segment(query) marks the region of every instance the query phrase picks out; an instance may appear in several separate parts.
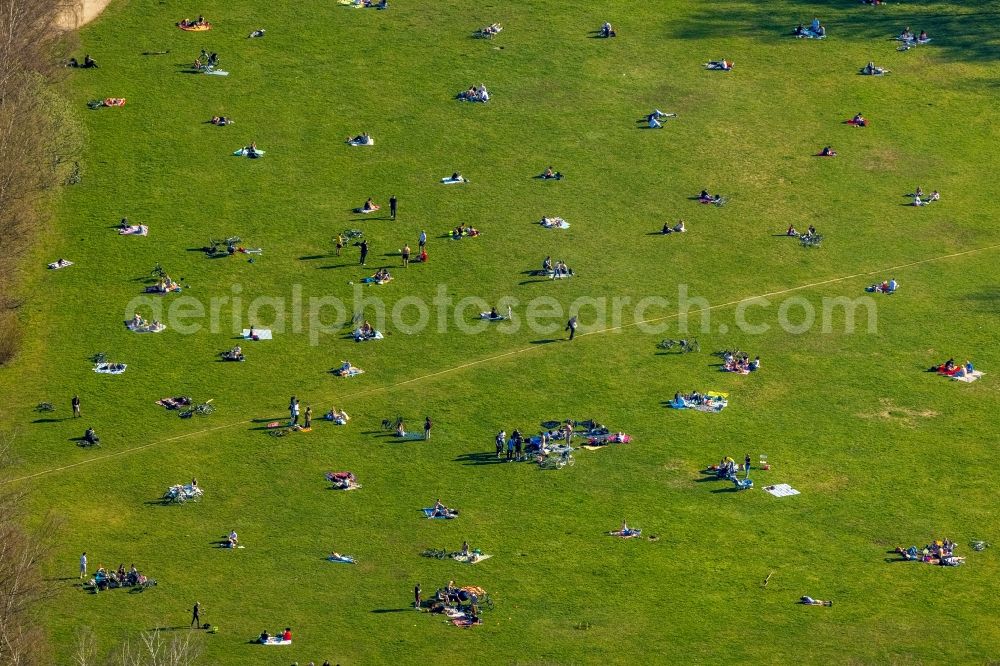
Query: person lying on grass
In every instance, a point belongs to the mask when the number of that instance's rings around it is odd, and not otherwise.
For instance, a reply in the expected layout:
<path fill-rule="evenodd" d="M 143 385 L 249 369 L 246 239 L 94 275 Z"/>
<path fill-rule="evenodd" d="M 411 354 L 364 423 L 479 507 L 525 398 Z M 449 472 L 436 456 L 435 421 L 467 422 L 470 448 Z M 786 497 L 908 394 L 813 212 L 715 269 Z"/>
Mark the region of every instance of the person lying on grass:
<path fill-rule="evenodd" d="M 365 132 L 361 134 L 353 137 L 347 137 L 346 142 L 351 145 L 360 146 L 370 145 L 374 143 L 372 139 L 368 133 Z"/>
<path fill-rule="evenodd" d="M 729 61 L 725 59 L 721 59 L 723 60 L 711 61 L 704 64 L 707 69 L 713 70 L 730 71 L 734 65 L 733 61 Z"/>
<path fill-rule="evenodd" d="M 867 127 L 868 122 L 861 113 L 857 113 L 852 119 L 847 122 L 856 127 Z"/>
<path fill-rule="evenodd" d="M 808 596 L 801 596 L 799 603 L 804 605 L 817 606 L 832 606 L 832 601 L 827 601 L 817 600 L 812 598 Z"/>
<path fill-rule="evenodd" d="M 837 155 L 836 151 L 833 150 L 831 146 L 825 146 L 819 154 L 819 156 L 828 157 L 832 157 Z"/>
<path fill-rule="evenodd" d="M 891 72 L 883 67 L 876 66 L 873 61 L 869 61 L 867 65 L 861 70 L 862 74 L 867 75 L 883 75 Z"/>
<path fill-rule="evenodd" d="M 232 119 L 225 116 L 212 116 L 211 124 L 218 126 L 224 126 L 229 125 L 235 123 Z"/>

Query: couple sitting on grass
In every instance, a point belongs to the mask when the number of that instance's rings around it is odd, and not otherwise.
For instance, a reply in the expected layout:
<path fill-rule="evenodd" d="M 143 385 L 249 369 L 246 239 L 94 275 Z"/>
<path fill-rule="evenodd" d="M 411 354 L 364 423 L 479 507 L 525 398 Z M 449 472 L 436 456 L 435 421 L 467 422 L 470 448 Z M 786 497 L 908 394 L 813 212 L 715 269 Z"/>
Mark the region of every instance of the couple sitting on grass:
<path fill-rule="evenodd" d="M 451 231 L 450 235 L 453 240 L 458 240 L 464 237 L 476 237 L 480 235 L 480 231 L 470 225 L 466 225 L 465 223 L 460 223 L 460 225 Z"/>
<path fill-rule="evenodd" d="M 361 326 L 352 333 L 355 341 L 377 340 L 383 338 L 382 334 L 377 330 L 365 319 Z"/>
<path fill-rule="evenodd" d="M 224 361 L 244 361 L 245 357 L 240 346 L 238 345 L 226 352 L 222 352 L 221 356 Z"/>
<path fill-rule="evenodd" d="M 338 425 L 346 425 L 350 418 L 346 411 L 336 409 L 334 406 L 324 416 L 325 420 L 331 421 Z"/>
<path fill-rule="evenodd" d="M 332 483 L 333 489 L 342 490 L 347 490 L 356 489 L 362 487 L 357 482 L 354 473 L 347 471 L 341 471 L 339 472 L 330 472 L 326 473 L 325 478 Z"/>
<path fill-rule="evenodd" d="M 913 205 L 918 207 L 928 205 L 933 202 L 940 200 L 940 193 L 936 190 L 931 192 L 929 195 L 925 195 L 922 189 L 918 186 L 912 195 L 913 199 Z"/>
<path fill-rule="evenodd" d="M 393 279 L 387 268 L 380 268 L 372 276 L 363 278 L 362 282 L 371 283 L 382 285 L 387 283 Z"/>
<path fill-rule="evenodd" d="M 543 216 L 540 221 L 542 227 L 552 229 L 566 229 L 571 225 L 562 218 L 560 217 L 551 217 Z"/>
<path fill-rule="evenodd" d="M 860 70 L 862 75 L 880 76 L 885 74 L 890 73 L 890 70 L 883 68 L 885 67 L 876 66 L 873 61 L 869 61 L 865 67 Z"/>
<path fill-rule="evenodd" d="M 893 294 L 898 288 L 898 284 L 894 278 L 878 284 L 874 284 L 866 288 L 866 292 L 873 293 Z"/>
<path fill-rule="evenodd" d="M 809 226 L 805 234 L 800 234 L 794 227 L 794 225 L 790 225 L 786 231 L 786 235 L 790 237 L 799 237 L 802 235 L 809 236 L 813 236 L 817 234 L 815 227 L 812 225 Z"/>
<path fill-rule="evenodd" d="M 684 220 L 679 220 L 677 224 L 672 227 L 668 225 L 670 224 L 665 222 L 662 228 L 661 232 L 663 235 L 667 235 L 671 233 L 682 233 L 686 232 L 686 228 Z"/>
<path fill-rule="evenodd" d="M 719 206 L 725 205 L 726 201 L 720 194 L 710 195 L 707 190 L 703 189 L 698 198 L 699 203 L 706 204 L 711 204 Z"/>
<path fill-rule="evenodd" d="M 374 145 L 374 141 L 370 135 L 366 132 L 353 137 L 347 136 L 346 143 L 353 146 L 367 146 Z"/>
<path fill-rule="evenodd" d="M 611 38 L 617 36 L 617 32 L 609 22 L 605 22 L 600 29 L 598 33 L 600 37 L 605 38 Z"/>
<path fill-rule="evenodd" d="M 148 332 L 157 333 L 166 329 L 166 326 L 156 320 L 148 321 L 143 318 L 139 313 L 136 313 L 132 319 L 125 322 L 127 328 L 134 332 Z"/>
<path fill-rule="evenodd" d="M 919 35 L 914 36 L 914 34 L 907 25 L 896 39 L 905 43 L 911 43 L 924 44 L 929 42 L 930 38 L 925 30 L 920 31 Z"/>
<path fill-rule="evenodd" d="M 263 644 L 287 644 L 292 642 L 292 636 L 290 628 L 286 628 L 283 632 L 277 632 L 273 636 L 266 631 L 262 631 L 257 640 L 258 643 Z"/>
<path fill-rule="evenodd" d="M 458 510 L 448 508 L 440 502 L 438 498 L 431 509 L 425 511 L 428 518 L 453 518 L 460 514 Z"/>
<path fill-rule="evenodd" d="M 793 34 L 799 38 L 822 39 L 826 37 L 826 29 L 820 22 L 818 18 L 815 17 L 808 28 L 800 24 L 793 30 Z"/>

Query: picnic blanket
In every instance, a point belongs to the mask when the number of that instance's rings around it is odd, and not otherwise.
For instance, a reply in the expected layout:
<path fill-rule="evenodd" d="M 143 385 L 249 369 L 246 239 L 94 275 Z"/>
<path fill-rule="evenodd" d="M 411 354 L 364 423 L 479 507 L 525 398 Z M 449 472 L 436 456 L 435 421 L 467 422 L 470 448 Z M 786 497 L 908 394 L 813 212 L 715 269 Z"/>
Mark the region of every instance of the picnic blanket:
<path fill-rule="evenodd" d="M 552 218 L 544 218 L 539 222 L 544 228 L 557 229 L 567 229 L 571 225 L 562 218 L 558 217 L 554 217 Z"/>
<path fill-rule="evenodd" d="M 191 25 L 185 26 L 178 24 L 177 27 L 182 30 L 187 31 L 193 32 L 202 31 L 207 31 L 212 28 L 212 24 L 208 23 L 204 23 L 197 25 Z"/>
<path fill-rule="evenodd" d="M 809 28 L 805 28 L 801 33 L 795 36 L 799 38 L 818 39 L 825 39 L 825 35 L 822 35 L 816 32 Z"/>
<path fill-rule="evenodd" d="M 367 141 L 355 139 L 351 139 L 346 142 L 352 146 L 372 146 L 376 143 L 373 138 L 369 137 Z"/>
<path fill-rule="evenodd" d="M 203 73 L 208 75 L 225 76 L 229 75 L 229 71 L 220 70 L 209 67 L 202 70 Z M 262 153 L 262 151 L 257 151 L 258 153 Z"/>
<path fill-rule="evenodd" d="M 451 556 L 455 561 L 471 564 L 475 564 L 492 557 L 492 555 L 483 553 L 473 552 L 468 555 L 464 555 L 460 553 L 456 553 Z"/>
<path fill-rule="evenodd" d="M 148 236 L 148 226 L 144 225 L 130 225 L 118 230 L 119 235 L 133 235 Z"/>
<path fill-rule="evenodd" d="M 251 338 L 250 333 L 251 329 L 243 329 L 241 334 L 244 339 L 265 340 L 273 340 L 271 329 L 253 329 L 253 338 Z"/>
<path fill-rule="evenodd" d="M 978 380 L 984 373 L 980 371 L 974 371 L 963 376 L 954 376 L 950 377 L 954 380 L 967 383 L 971 383 Z"/>
<path fill-rule="evenodd" d="M 502 315 L 498 315 L 494 317 L 491 312 L 481 312 L 479 315 L 479 319 L 498 322 L 500 321 L 504 321 L 508 318 Z"/>
<path fill-rule="evenodd" d="M 468 180 L 460 176 L 459 178 L 455 179 L 451 177 L 442 178 L 440 182 L 447 185 L 450 184 L 457 184 L 470 182 Z"/>
<path fill-rule="evenodd" d="M 627 530 L 621 530 L 613 531 L 606 533 L 610 536 L 613 536 L 625 539 L 641 537 L 642 529 L 633 529 L 631 528 Z"/>
<path fill-rule="evenodd" d="M 326 558 L 329 561 L 339 563 L 345 563 L 354 564 L 356 563 L 354 558 L 350 556 L 344 555 L 335 556 L 332 554 Z"/>
<path fill-rule="evenodd" d="M 233 156 L 248 156 L 249 152 L 247 148 L 243 147 L 233 152 Z M 266 151 L 258 150 L 255 150 L 255 154 L 259 157 L 264 155 Z"/>
<path fill-rule="evenodd" d="M 356 342 L 361 342 L 371 340 L 381 340 L 385 338 L 381 331 L 375 330 L 368 334 L 363 334 L 360 328 L 352 332 L 353 337 Z"/>
<path fill-rule="evenodd" d="M 99 363 L 95 365 L 94 372 L 101 374 L 111 374 L 116 375 L 124 373 L 127 367 L 127 364 L 107 363 Z"/>
<path fill-rule="evenodd" d="M 336 375 L 342 377 L 353 377 L 364 373 L 363 369 L 353 367 L 346 370 L 342 368 L 336 368 L 331 371 Z"/>
<path fill-rule="evenodd" d="M 702 403 L 696 403 L 681 396 L 680 401 L 672 400 L 668 403 L 668 407 L 676 409 L 692 409 L 705 412 L 721 412 L 728 404 L 728 393 L 709 391 L 704 394 L 704 399 Z"/>
<path fill-rule="evenodd" d="M 434 515 L 434 508 L 432 507 L 430 508 L 425 508 L 421 509 L 424 515 L 429 519 L 452 519 L 458 515 L 454 513 L 449 513 L 446 515 Z"/>
<path fill-rule="evenodd" d="M 278 637 L 270 637 L 265 641 L 259 644 L 266 645 L 291 645 L 293 641 L 289 640 L 283 640 Z"/>
<path fill-rule="evenodd" d="M 71 261 L 61 259 L 54 262 L 47 264 L 48 269 L 56 270 L 73 265 L 73 262 Z"/>
<path fill-rule="evenodd" d="M 801 493 L 787 484 L 776 484 L 764 487 L 764 490 L 776 497 L 782 497 L 796 495 Z"/>

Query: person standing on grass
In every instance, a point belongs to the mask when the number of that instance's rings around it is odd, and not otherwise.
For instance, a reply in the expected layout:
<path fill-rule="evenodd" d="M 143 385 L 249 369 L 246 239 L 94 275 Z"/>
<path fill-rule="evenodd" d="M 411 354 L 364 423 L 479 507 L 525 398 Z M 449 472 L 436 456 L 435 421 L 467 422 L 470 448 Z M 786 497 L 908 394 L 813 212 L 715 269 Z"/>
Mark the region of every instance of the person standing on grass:
<path fill-rule="evenodd" d="M 80 404 L 80 399 L 78 395 L 73 395 L 71 402 L 72 408 L 73 418 L 79 418 L 81 415 Z"/>
<path fill-rule="evenodd" d="M 341 251 L 344 246 L 344 238 L 342 234 L 338 234 L 335 240 L 336 244 L 336 256 L 341 256 Z"/>
<path fill-rule="evenodd" d="M 512 461 L 513 457 L 514 447 L 514 440 L 513 436 L 507 440 L 506 461 L 508 462 Z"/>
<path fill-rule="evenodd" d="M 426 244 L 427 238 L 426 232 L 422 230 L 419 235 L 418 240 L 418 249 L 422 252 L 424 249 Z"/>
<path fill-rule="evenodd" d="M 431 419 L 428 415 L 426 418 L 425 416 L 424 431 L 424 440 L 429 440 L 431 435 L 432 423 Z"/>
<path fill-rule="evenodd" d="M 293 395 L 289 405 L 290 419 L 291 425 L 297 425 L 298 421 L 299 413 L 299 401 Z"/>
<path fill-rule="evenodd" d="M 308 429 L 311 428 L 312 414 L 311 406 L 308 404 L 304 414 L 304 428 Z"/>
<path fill-rule="evenodd" d="M 360 244 L 360 265 L 365 266 L 366 260 L 368 254 L 369 248 L 367 240 L 362 240 Z"/>
<path fill-rule="evenodd" d="M 521 434 L 518 430 L 515 430 L 512 437 L 514 441 L 515 449 L 515 459 L 519 462 L 522 458 L 522 452 L 523 438 Z"/>
<path fill-rule="evenodd" d="M 421 588 L 419 582 L 414 586 L 414 607 L 419 611 L 421 607 Z"/>
<path fill-rule="evenodd" d="M 87 569 L 88 563 L 87 554 L 85 550 L 80 557 L 79 564 L 79 577 L 82 579 L 87 576 Z"/>
<path fill-rule="evenodd" d="M 191 626 L 197 627 L 200 626 L 200 602 L 196 602 L 193 607 L 192 611 L 192 615 Z"/>
<path fill-rule="evenodd" d="M 751 468 L 751 457 L 749 453 L 745 454 L 744 469 L 747 475 L 748 475 Z"/>
<path fill-rule="evenodd" d="M 506 438 L 506 434 L 504 430 L 501 430 L 495 437 L 496 458 L 501 459 L 503 448 L 504 443 Z"/>
<path fill-rule="evenodd" d="M 408 245 L 404 245 L 404 247 L 401 251 L 402 259 L 402 263 L 403 267 L 407 267 L 409 263 L 410 254 L 411 250 Z"/>
<path fill-rule="evenodd" d="M 390 216 L 392 220 L 396 220 L 397 212 L 397 199 L 395 195 L 392 195 L 389 200 L 390 208 Z"/>
<path fill-rule="evenodd" d="M 578 325 L 578 320 L 576 314 L 568 320 L 565 330 L 569 330 L 569 340 L 572 341 L 575 335 Z"/>

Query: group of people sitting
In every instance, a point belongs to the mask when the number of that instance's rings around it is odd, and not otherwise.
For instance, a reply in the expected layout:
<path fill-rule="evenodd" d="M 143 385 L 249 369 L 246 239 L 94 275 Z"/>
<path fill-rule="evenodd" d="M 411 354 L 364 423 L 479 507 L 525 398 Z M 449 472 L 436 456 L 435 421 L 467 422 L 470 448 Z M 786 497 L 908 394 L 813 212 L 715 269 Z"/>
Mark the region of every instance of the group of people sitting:
<path fill-rule="evenodd" d="M 566 263 L 561 260 L 552 261 L 551 257 L 547 256 L 543 261 L 542 268 L 542 273 L 548 276 L 552 279 L 564 278 L 573 276 L 574 272 Z"/>
<path fill-rule="evenodd" d="M 353 339 L 357 342 L 372 340 L 378 340 L 383 339 L 382 333 L 376 329 L 366 320 L 362 323 L 363 324 L 352 332 Z"/>
<path fill-rule="evenodd" d="M 381 285 L 387 283 L 393 279 L 387 268 L 380 268 L 371 276 L 364 280 L 368 282 Z"/>
<path fill-rule="evenodd" d="M 617 37 L 617 32 L 609 22 L 605 22 L 601 27 L 598 33 L 600 37 L 605 38 Z"/>
<path fill-rule="evenodd" d="M 89 585 L 96 591 L 103 591 L 116 588 L 143 585 L 147 582 L 147 577 L 140 573 L 133 563 L 127 571 L 123 562 L 117 570 L 108 570 L 102 566 L 99 567 L 95 574 L 94 578 L 89 581 Z"/>
<path fill-rule="evenodd" d="M 899 286 L 896 280 L 894 278 L 889 280 L 874 284 L 866 288 L 866 292 L 873 293 L 879 293 L 890 294 L 895 293 Z"/>
<path fill-rule="evenodd" d="M 374 145 L 374 141 L 370 135 L 366 132 L 364 132 L 354 137 L 348 136 L 345 142 L 350 145 L 355 146 L 367 146 Z"/>
<path fill-rule="evenodd" d="M 685 220 L 679 220 L 677 224 L 672 227 L 666 221 L 663 225 L 661 232 L 663 235 L 667 235 L 671 233 L 682 233 L 686 232 Z"/>
<path fill-rule="evenodd" d="M 203 16 L 199 15 L 198 18 L 192 21 L 186 18 L 176 23 L 177 27 L 188 30 L 193 29 L 209 29 L 211 25 Z"/>
<path fill-rule="evenodd" d="M 503 29 L 499 23 L 493 23 L 478 30 L 476 36 L 484 38 L 491 38 L 500 33 Z"/>
<path fill-rule="evenodd" d="M 818 18 L 814 18 L 809 27 L 806 27 L 801 24 L 797 25 L 793 32 L 796 37 L 803 38 L 821 39 L 826 37 L 826 29 L 820 22 Z"/>
<path fill-rule="evenodd" d="M 477 86 L 471 86 L 466 90 L 459 93 L 457 97 L 461 101 L 480 102 L 485 103 L 489 101 L 490 96 L 484 84 Z"/>
<path fill-rule="evenodd" d="M 670 401 L 669 406 L 675 409 L 693 408 L 702 411 L 719 411 L 728 405 L 725 394 L 715 393 L 711 395 L 703 394 L 696 390 L 688 394 L 683 394 L 676 392 L 672 401 Z"/>
<path fill-rule="evenodd" d="M 127 217 L 123 217 L 117 227 L 119 235 L 148 235 L 148 226 L 136 224 L 134 225 L 130 223 Z"/>
<path fill-rule="evenodd" d="M 760 369 L 760 357 L 756 356 L 754 360 L 750 360 L 747 354 L 737 355 L 727 352 L 724 356 L 723 371 L 730 372 L 735 372 L 741 374 L 749 374 Z"/>
<path fill-rule="evenodd" d="M 194 61 L 193 68 L 199 71 L 216 67 L 219 62 L 219 57 L 217 53 L 213 52 L 209 54 L 206 50 L 202 49 L 200 56 Z"/>
<path fill-rule="evenodd" d="M 946 538 L 942 540 L 936 540 L 919 550 L 914 545 L 908 548 L 896 547 L 895 552 L 901 555 L 906 561 L 917 561 L 944 566 L 958 566 L 965 562 L 965 558 L 953 554 L 957 544 Z"/>
<path fill-rule="evenodd" d="M 964 377 L 972 375 L 976 372 L 974 366 L 971 361 L 966 361 L 965 365 L 956 365 L 955 360 L 951 357 L 948 361 L 933 368 L 937 373 L 951 377 Z"/>
<path fill-rule="evenodd" d="M 885 67 L 876 66 L 873 61 L 870 61 L 860 70 L 863 75 L 873 75 L 878 76 L 886 74 L 890 72 L 890 70 L 883 68 Z"/>
<path fill-rule="evenodd" d="M 460 225 L 452 230 L 450 233 L 452 240 L 458 240 L 465 236 L 470 237 L 477 237 L 482 233 L 477 229 L 464 223 L 460 223 Z"/>
<path fill-rule="evenodd" d="M 157 320 L 147 321 L 137 312 L 131 320 L 126 321 L 126 325 L 128 329 L 134 332 L 149 332 L 156 333 L 165 330 L 166 326 Z"/>
<path fill-rule="evenodd" d="M 726 456 L 717 464 L 709 467 L 706 473 L 714 473 L 716 478 L 728 480 L 734 479 L 740 470 L 740 466 L 731 456 Z M 748 473 L 750 468 L 750 459 L 749 454 L 746 457 L 746 461 L 743 467 L 744 471 Z"/>
<path fill-rule="evenodd" d="M 704 64 L 707 69 L 714 70 L 729 71 L 734 67 L 734 62 L 726 59 L 711 61 Z"/>
<path fill-rule="evenodd" d="M 810 224 L 805 234 L 801 234 L 795 229 L 794 225 L 790 224 L 785 234 L 790 237 L 811 236 L 817 235 L 816 227 Z"/>
<path fill-rule="evenodd" d="M 225 126 L 230 125 L 235 123 L 231 118 L 224 116 L 213 116 L 210 122 L 214 125 L 219 126 Z"/>
<path fill-rule="evenodd" d="M 86 54 L 82 63 L 79 62 L 75 57 L 71 57 L 66 66 L 73 68 L 98 68 L 97 64 L 88 53 Z"/>
<path fill-rule="evenodd" d="M 703 189 L 698 198 L 699 203 L 706 204 L 713 204 L 717 206 L 721 206 L 725 203 L 725 199 L 719 194 L 711 195 L 708 191 Z"/>
<path fill-rule="evenodd" d="M 277 632 L 273 635 L 269 634 L 266 630 L 261 632 L 257 640 L 257 642 L 261 644 L 278 643 L 278 642 L 285 643 L 290 643 L 292 639 L 290 628 L 286 628 L 282 633 L 281 631 Z"/>
<path fill-rule="evenodd" d="M 245 357 L 241 348 L 238 344 L 230 350 L 225 352 L 221 352 L 221 356 L 224 361 L 244 361 Z"/>
<path fill-rule="evenodd" d="M 922 189 L 918 185 L 913 194 L 913 205 L 918 207 L 928 205 L 933 202 L 940 200 L 940 193 L 936 190 L 931 192 L 929 195 L 925 195 Z"/>
<path fill-rule="evenodd" d="M 449 617 L 453 623 L 463 626 L 472 626 L 482 624 L 479 606 L 479 596 L 484 593 L 481 589 L 469 587 L 461 588 L 456 587 L 454 581 L 450 581 L 446 587 L 436 590 L 435 595 L 426 602 L 427 611 L 433 613 L 442 613 Z"/>

